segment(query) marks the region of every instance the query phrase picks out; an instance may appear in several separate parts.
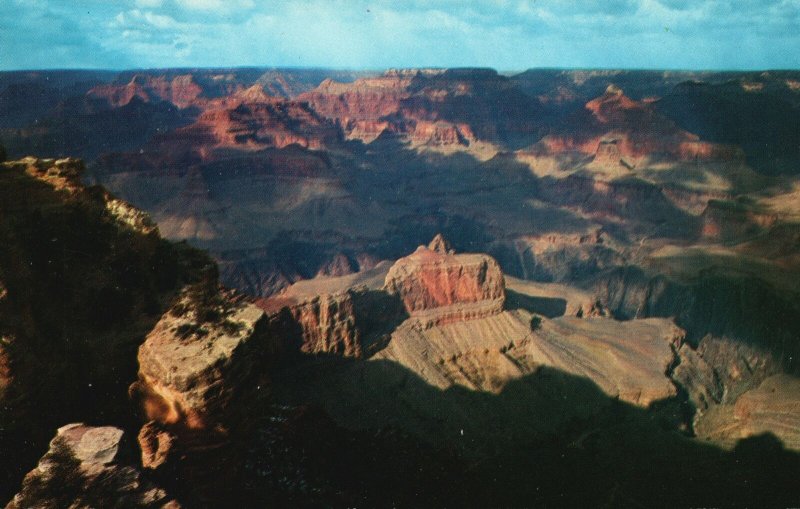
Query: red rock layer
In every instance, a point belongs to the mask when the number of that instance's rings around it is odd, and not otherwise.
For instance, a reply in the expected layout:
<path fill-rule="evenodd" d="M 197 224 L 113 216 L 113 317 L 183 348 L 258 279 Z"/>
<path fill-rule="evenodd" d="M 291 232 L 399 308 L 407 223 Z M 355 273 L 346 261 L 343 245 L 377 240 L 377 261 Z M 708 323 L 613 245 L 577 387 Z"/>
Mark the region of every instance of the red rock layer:
<path fill-rule="evenodd" d="M 289 307 L 290 312 L 302 329 L 302 342 L 301 351 L 314 354 L 325 353 L 354 357 L 361 357 L 360 335 L 355 325 L 355 319 L 352 296 L 349 291 L 334 294 L 324 294 Z"/>
<path fill-rule="evenodd" d="M 302 298 L 290 297 L 275 297 L 259 301 L 258 305 L 270 315 L 276 317 L 285 309 L 292 318 L 280 333 L 286 343 L 297 342 L 300 351 L 309 354 L 330 354 L 351 357 L 360 357 L 362 353 L 359 330 L 356 326 L 352 292 L 346 291 L 327 293 Z"/>
<path fill-rule="evenodd" d="M 158 77 L 147 75 L 135 75 L 128 84 L 115 84 L 99 85 L 91 89 L 87 94 L 92 97 L 106 100 L 113 107 L 126 106 L 135 96 L 145 102 L 160 101 L 168 101 L 181 108 L 197 105 L 202 102 L 200 98 L 203 91 L 190 74 L 175 77 L 171 81 L 162 76 Z"/>
<path fill-rule="evenodd" d="M 234 149 L 252 151 L 270 148 L 281 148 L 294 145 L 312 149 L 320 149 L 335 143 L 340 139 L 340 132 L 333 123 L 321 117 L 305 103 L 268 97 L 261 90 L 249 89 L 240 95 L 216 101 L 203 112 L 195 123 L 154 139 L 150 150 L 175 153 L 194 153 L 205 159 L 209 159 L 215 149 Z"/>
<path fill-rule="evenodd" d="M 595 162 L 617 164 L 622 159 L 635 160 L 644 157 L 665 157 L 678 160 L 736 160 L 742 157 L 741 150 L 730 146 L 701 141 L 699 137 L 678 127 L 674 122 L 656 112 L 650 101 L 636 101 L 626 96 L 620 88 L 610 85 L 603 95 L 586 103 L 585 110 L 587 115 L 578 119 L 581 124 L 572 134 L 551 135 L 544 138 L 537 144 L 547 153 L 557 153 L 575 151 L 590 155 L 595 153 Z"/>
<path fill-rule="evenodd" d="M 505 295 L 505 286 L 503 274 L 495 260 L 487 255 L 479 254 L 456 254 L 439 252 L 420 246 L 414 253 L 397 261 L 386 276 L 384 288 L 388 293 L 399 295 L 407 312 L 413 317 L 428 318 L 437 323 L 444 320 L 465 319 L 495 314 L 501 310 Z"/>
<path fill-rule="evenodd" d="M 437 146 L 466 145 L 477 139 L 499 142 L 507 136 L 530 136 L 538 130 L 535 121 L 538 102 L 513 88 L 508 79 L 492 71 L 474 69 L 469 70 L 427 71 L 389 71 L 381 77 L 362 79 L 346 84 L 326 80 L 316 89 L 301 95 L 298 99 L 306 101 L 317 111 L 329 118 L 336 120 L 348 136 L 370 143 L 383 133 L 398 135 L 417 145 Z"/>

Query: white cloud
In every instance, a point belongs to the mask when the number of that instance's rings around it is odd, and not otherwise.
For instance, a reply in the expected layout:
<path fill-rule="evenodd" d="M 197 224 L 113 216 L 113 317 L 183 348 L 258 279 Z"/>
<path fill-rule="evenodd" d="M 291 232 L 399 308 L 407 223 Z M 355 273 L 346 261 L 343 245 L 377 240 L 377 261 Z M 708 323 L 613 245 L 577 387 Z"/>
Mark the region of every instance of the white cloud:
<path fill-rule="evenodd" d="M 800 6 L 796 0 L 767 0 L 760 2 L 725 0 L 589 0 L 580 3 L 566 0 L 501 0 L 465 2 L 461 0 L 308 0 L 276 1 L 258 0 L 82 0 L 80 9 L 72 0 L 0 0 L 0 16 L 17 20 L 14 38 L 8 30 L 0 30 L 0 68 L 86 65 L 95 67 L 144 66 L 192 66 L 287 65 L 370 68 L 422 66 L 489 66 L 505 69 L 521 69 L 533 66 L 623 67 L 800 67 Z M 61 57 L 55 63 L 55 47 Z"/>
<path fill-rule="evenodd" d="M 159 8 L 163 5 L 163 0 L 135 0 L 135 5 L 140 8 Z"/>
<path fill-rule="evenodd" d="M 229 12 L 234 11 L 237 9 L 252 9 L 255 5 L 254 0 L 175 0 L 176 4 L 184 9 L 204 11 L 222 11 Z"/>

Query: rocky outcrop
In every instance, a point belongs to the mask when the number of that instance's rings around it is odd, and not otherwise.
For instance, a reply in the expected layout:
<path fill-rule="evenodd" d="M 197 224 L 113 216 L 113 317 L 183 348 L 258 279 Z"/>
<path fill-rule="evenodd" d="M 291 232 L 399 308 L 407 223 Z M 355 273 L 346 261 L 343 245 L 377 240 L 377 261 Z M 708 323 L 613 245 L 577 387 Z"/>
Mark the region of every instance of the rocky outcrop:
<path fill-rule="evenodd" d="M 178 438 L 175 434 L 159 423 L 155 421 L 148 421 L 140 430 L 137 438 L 141 451 L 141 459 L 143 467 L 149 469 L 157 469 L 170 461 L 174 460 L 177 450 L 177 442 Z"/>
<path fill-rule="evenodd" d="M 42 159 L 31 157 L 27 157 L 20 160 L 7 163 L 10 169 L 22 169 L 25 174 L 51 186 L 55 190 L 68 192 L 72 194 L 80 192 L 85 189 L 81 183 L 80 178 L 85 169 L 85 165 L 80 160 L 71 158 L 55 159 Z"/>
<path fill-rule="evenodd" d="M 429 250 L 441 254 L 454 254 L 455 252 L 450 243 L 444 237 L 441 233 L 434 236 L 434 237 L 428 245 L 427 248 Z"/>
<path fill-rule="evenodd" d="M 348 357 L 358 357 L 362 356 L 361 334 L 356 325 L 352 290 L 345 290 L 315 295 L 295 296 L 280 296 L 262 301 L 261 305 L 275 316 L 282 310 L 287 310 L 291 318 L 288 327 L 284 328 L 282 334 L 285 341 L 290 344 L 295 343 L 299 351 L 308 354 L 329 354 Z"/>
<path fill-rule="evenodd" d="M 100 507 L 124 507 L 177 509 L 181 506 L 163 490 L 142 476 L 134 465 L 122 430 L 114 427 L 95 427 L 77 423 L 59 427 L 56 437 L 51 441 L 49 450 L 40 460 L 38 466 L 25 477 L 21 490 L 6 507 L 6 509 L 51 508 L 68 507 L 76 509 L 86 509 Z"/>
<path fill-rule="evenodd" d="M 198 267 L 211 263 L 205 255 L 187 246 L 176 246 L 162 239 L 148 216 L 96 186 L 87 187 L 82 184 L 83 163 L 75 159 L 26 159 L 0 164 L 0 281 L 0 395 L 1 449 L 10 453 L 0 456 L 0 498 L 7 499 L 17 489 L 23 474 L 33 466 L 53 429 L 70 420 L 94 420 L 100 415 L 108 423 L 129 422 L 131 409 L 127 397 L 127 387 L 136 375 L 135 351 L 182 286 L 196 280 Z"/>
<path fill-rule="evenodd" d="M 184 500 L 200 506 L 216 505 L 212 501 L 234 496 L 237 477 L 241 472 L 244 437 L 250 436 L 252 423 L 261 410 L 257 403 L 266 395 L 269 385 L 268 366 L 281 346 L 282 338 L 273 334 L 271 321 L 261 309 L 229 294 L 220 293 L 214 277 L 187 288 L 174 306 L 156 325 L 139 348 L 139 379 L 128 389 L 134 401 L 140 408 L 146 422 L 138 434 L 142 465 L 161 479 L 181 478 L 183 491 L 175 492 Z"/>
<path fill-rule="evenodd" d="M 191 290 L 186 292 L 176 306 L 158 322 L 139 349 L 139 379 L 131 388 L 132 394 L 136 395 L 148 420 L 195 430 L 210 430 L 217 426 L 223 426 L 231 416 L 229 412 L 229 403 L 257 385 L 258 378 L 262 373 L 261 366 L 268 356 L 279 349 L 277 340 L 269 336 L 264 312 L 254 305 L 232 302 L 224 298 L 202 304 L 203 308 L 192 302 Z"/>
<path fill-rule="evenodd" d="M 378 329 L 382 333 L 396 321 L 401 311 L 399 300 L 386 295 L 381 289 L 390 265 L 386 260 L 370 268 L 338 276 L 318 276 L 314 278 L 299 281 L 287 287 L 280 293 L 271 297 L 257 300 L 257 305 L 263 309 L 275 324 L 277 332 L 287 347 L 304 354 L 361 357 L 368 355 L 366 344 Z"/>
<path fill-rule="evenodd" d="M 424 322 L 434 323 L 488 316 L 501 312 L 505 297 L 503 275 L 496 261 L 485 254 L 454 254 L 440 251 L 447 249 L 441 239 L 434 239 L 430 247 L 421 246 L 412 254 L 397 261 L 388 272 L 383 288 L 390 294 L 399 296 L 410 316 Z"/>

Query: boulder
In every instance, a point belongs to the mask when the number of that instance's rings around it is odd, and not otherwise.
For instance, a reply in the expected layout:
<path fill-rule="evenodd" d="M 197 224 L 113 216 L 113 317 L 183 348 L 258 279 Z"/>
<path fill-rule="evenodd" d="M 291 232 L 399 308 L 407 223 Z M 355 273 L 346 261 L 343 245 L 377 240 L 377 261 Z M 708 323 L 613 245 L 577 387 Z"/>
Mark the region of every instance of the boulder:
<path fill-rule="evenodd" d="M 144 478 L 126 453 L 127 446 L 123 429 L 107 426 L 97 427 L 74 423 L 59 428 L 47 452 L 40 460 L 38 466 L 26 475 L 20 491 L 7 505 L 5 509 L 25 509 L 35 507 L 69 507 L 75 509 L 103 507 L 128 507 L 177 509 L 181 506 L 169 497 L 165 491 Z"/>

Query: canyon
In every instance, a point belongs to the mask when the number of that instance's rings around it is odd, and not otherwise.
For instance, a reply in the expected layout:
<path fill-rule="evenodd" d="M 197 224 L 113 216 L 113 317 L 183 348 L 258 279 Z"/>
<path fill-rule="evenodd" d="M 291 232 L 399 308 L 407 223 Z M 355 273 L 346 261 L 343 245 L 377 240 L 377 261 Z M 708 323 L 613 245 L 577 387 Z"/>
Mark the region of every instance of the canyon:
<path fill-rule="evenodd" d="M 0 72 L 0 189 L 0 479 L 0 499 L 12 507 L 139 507 L 568 506 L 793 506 L 800 496 L 795 479 L 800 466 L 800 257 L 800 165 L 798 72 L 527 71 L 512 75 L 488 69 L 399 69 L 382 72 L 257 68 L 176 70 Z"/>

